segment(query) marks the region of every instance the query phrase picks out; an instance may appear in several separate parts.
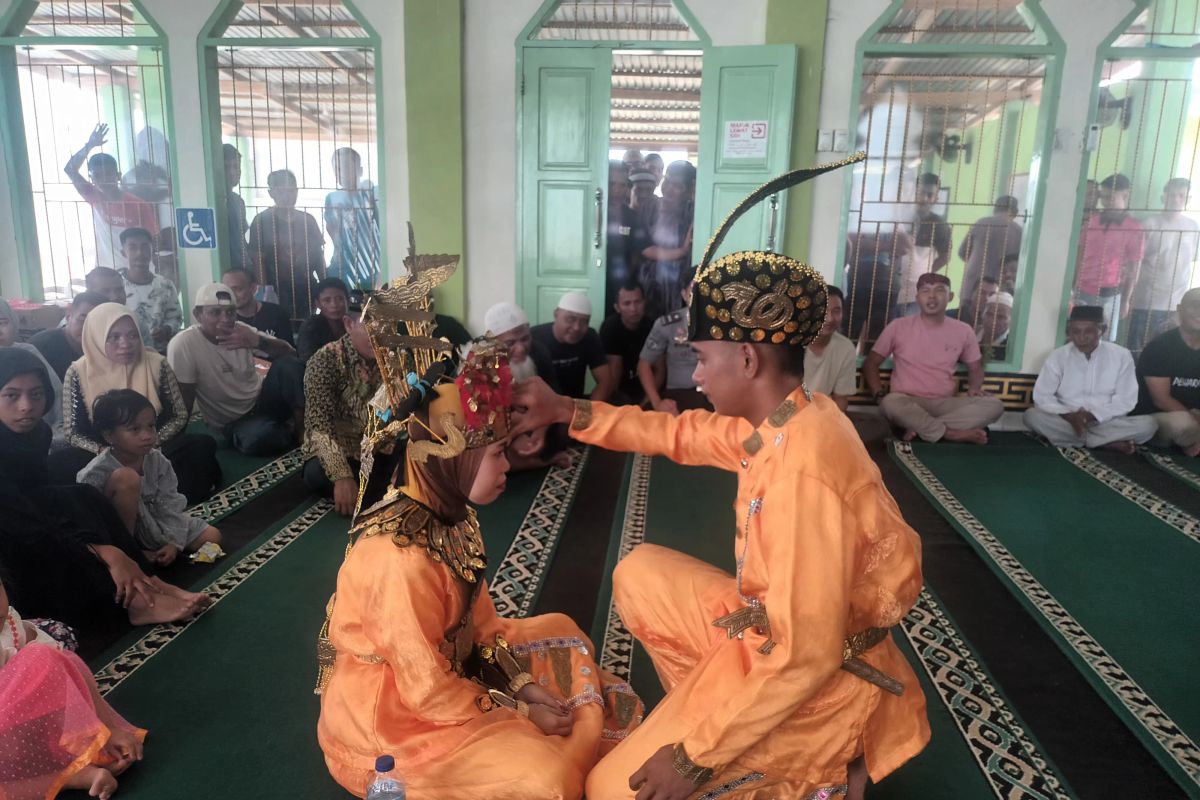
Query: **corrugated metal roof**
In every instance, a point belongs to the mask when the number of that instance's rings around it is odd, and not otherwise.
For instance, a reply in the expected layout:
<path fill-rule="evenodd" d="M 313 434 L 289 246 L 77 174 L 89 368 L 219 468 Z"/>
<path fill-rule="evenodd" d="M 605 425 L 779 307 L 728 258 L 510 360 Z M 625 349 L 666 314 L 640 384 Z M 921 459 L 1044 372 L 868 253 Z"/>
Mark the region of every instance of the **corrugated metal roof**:
<path fill-rule="evenodd" d="M 890 44 L 913 43 L 1017 45 L 1046 44 L 1045 34 L 1033 24 L 1034 17 L 1025 9 L 1022 0 L 978 0 L 974 3 L 951 0 L 907 0 L 895 16 L 875 37 L 875 42 Z"/>
<path fill-rule="evenodd" d="M 31 37 L 54 36 L 79 37 L 101 37 L 118 38 L 156 36 L 155 32 L 129 0 L 43 0 L 37 6 L 21 35 Z"/>
<path fill-rule="evenodd" d="M 613 55 L 612 104 L 610 123 L 610 140 L 616 147 L 671 146 L 694 150 L 699 140 L 699 119 L 702 55 L 694 52 L 629 52 L 615 51 Z"/>
<path fill-rule="evenodd" d="M 614 41 L 697 41 L 698 38 L 679 14 L 671 0 L 563 0 L 533 36 L 540 40 Z"/>

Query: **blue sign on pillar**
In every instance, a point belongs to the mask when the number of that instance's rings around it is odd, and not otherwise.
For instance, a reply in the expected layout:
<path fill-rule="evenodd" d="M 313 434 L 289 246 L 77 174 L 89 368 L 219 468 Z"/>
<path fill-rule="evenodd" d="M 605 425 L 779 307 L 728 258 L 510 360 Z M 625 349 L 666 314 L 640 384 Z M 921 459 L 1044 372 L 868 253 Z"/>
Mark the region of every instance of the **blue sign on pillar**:
<path fill-rule="evenodd" d="M 216 237 L 215 214 L 213 208 L 175 208 L 178 248 L 183 249 L 216 249 Z"/>

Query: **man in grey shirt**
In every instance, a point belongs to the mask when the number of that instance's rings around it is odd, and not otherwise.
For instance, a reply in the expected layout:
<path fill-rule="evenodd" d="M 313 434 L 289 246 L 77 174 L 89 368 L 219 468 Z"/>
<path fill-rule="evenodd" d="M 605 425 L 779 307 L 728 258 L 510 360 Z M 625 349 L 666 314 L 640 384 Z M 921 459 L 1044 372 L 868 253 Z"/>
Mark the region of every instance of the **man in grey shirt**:
<path fill-rule="evenodd" d="M 983 276 L 995 276 L 1002 291 L 1015 282 L 1017 260 L 1021 248 L 1022 228 L 1014 221 L 1019 212 L 1017 198 L 1005 195 L 997 198 L 993 207 L 993 214 L 974 222 L 959 248 L 959 255 L 966 263 L 962 282 L 963 300 L 974 300 L 979 290 Z M 975 320 L 962 320 L 971 326 Z"/>
<path fill-rule="evenodd" d="M 687 340 L 688 314 L 695 272 L 695 267 L 684 270 L 680 277 L 684 287 L 681 292 L 685 307 L 659 317 L 654 323 L 639 356 L 638 376 L 652 409 L 676 414 L 683 410 L 710 407 L 705 396 L 697 391 L 693 376 L 697 363 L 697 356 Z M 664 383 L 663 370 L 665 366 L 665 390 L 660 391 Z"/>

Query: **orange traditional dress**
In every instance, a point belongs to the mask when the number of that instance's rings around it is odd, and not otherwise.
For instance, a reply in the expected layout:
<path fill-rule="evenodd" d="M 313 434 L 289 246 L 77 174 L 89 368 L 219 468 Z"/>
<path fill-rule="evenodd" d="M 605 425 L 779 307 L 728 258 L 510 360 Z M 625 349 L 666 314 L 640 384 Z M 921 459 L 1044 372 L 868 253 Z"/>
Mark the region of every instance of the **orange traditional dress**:
<path fill-rule="evenodd" d="M 738 473 L 735 550 L 740 569 L 737 577 L 684 554 L 653 545 L 640 545 L 618 565 L 614 577 L 614 600 L 623 621 L 648 650 L 668 695 L 643 724 L 610 753 L 588 777 L 588 800 L 633 798 L 629 777 L 663 745 L 680 744 L 693 766 L 714 770 L 693 797 L 824 798 L 845 792 L 848 764 L 863 754 L 872 780 L 880 780 L 923 749 L 930 736 L 923 694 L 913 671 L 885 629 L 897 624 L 916 600 L 922 584 L 919 538 L 903 519 L 848 419 L 828 397 L 796 390 L 756 431 L 746 420 L 700 411 L 672 415 L 578 401 L 571 429 L 573 438 L 610 449 L 663 455 L 682 464 L 711 466 Z"/>
<path fill-rule="evenodd" d="M 486 555 L 477 519 L 466 503 L 486 446 L 505 439 L 507 413 L 488 420 L 486 434 L 464 421 L 464 405 L 484 406 L 484 397 L 466 398 L 473 385 L 469 376 L 459 391 L 454 384 L 439 384 L 426 419 L 410 428 L 404 488 L 392 488 L 382 501 L 359 517 L 352 533 L 356 538 L 339 573 L 325 640 L 318 739 L 332 777 L 352 793 L 362 797 L 371 781 L 376 756 L 391 755 L 406 782 L 409 800 L 571 800 L 581 797 L 587 773 L 608 749 L 641 719 L 642 707 L 630 688 L 597 668 L 592 643 L 568 617 L 556 613 L 523 620 L 498 617 L 485 583 Z M 531 681 L 565 701 L 574 719 L 570 736 L 548 736 L 522 713 L 517 693 Z M 510 374 L 471 372 L 478 384 L 506 389 Z"/>

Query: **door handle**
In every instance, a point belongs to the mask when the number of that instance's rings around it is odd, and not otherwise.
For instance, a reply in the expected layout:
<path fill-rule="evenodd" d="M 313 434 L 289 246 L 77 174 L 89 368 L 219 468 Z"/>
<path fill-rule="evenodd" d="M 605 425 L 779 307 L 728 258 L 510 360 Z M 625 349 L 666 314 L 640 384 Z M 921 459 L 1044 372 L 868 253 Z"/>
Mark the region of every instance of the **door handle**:
<path fill-rule="evenodd" d="M 766 249 L 772 252 L 776 251 L 778 214 L 779 202 L 778 194 L 773 194 L 769 199 L 769 210 Z"/>
<path fill-rule="evenodd" d="M 594 194 L 595 206 L 595 222 L 594 249 L 600 249 L 602 242 L 603 210 L 603 190 L 597 187 Z"/>

